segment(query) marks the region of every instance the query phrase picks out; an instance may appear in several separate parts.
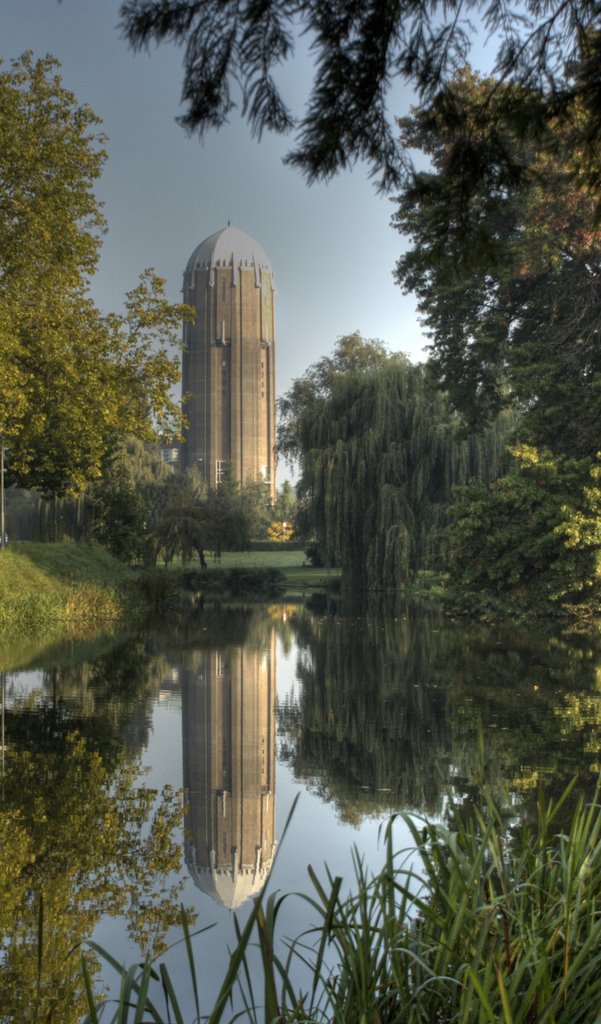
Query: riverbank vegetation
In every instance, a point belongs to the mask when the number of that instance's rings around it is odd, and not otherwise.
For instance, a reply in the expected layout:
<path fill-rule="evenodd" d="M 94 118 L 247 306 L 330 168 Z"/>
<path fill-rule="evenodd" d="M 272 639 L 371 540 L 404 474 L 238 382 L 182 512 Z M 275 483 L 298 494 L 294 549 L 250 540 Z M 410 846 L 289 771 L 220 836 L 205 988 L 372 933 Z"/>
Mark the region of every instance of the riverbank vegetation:
<path fill-rule="evenodd" d="M 347 1024 L 369 1020 L 399 1024 L 495 1022 L 572 1024 L 597 1020 L 601 998 L 601 925 L 596 898 L 601 884 L 601 812 L 599 786 L 590 805 L 580 799 L 567 826 L 561 827 L 562 809 L 574 788 L 573 782 L 557 802 L 548 801 L 540 790 L 535 820 L 530 824 L 514 823 L 510 809 L 481 790 L 476 800 L 450 806 L 445 823 L 403 817 L 415 848 L 398 851 L 394 841 L 394 819 L 386 826 L 384 867 L 373 875 L 356 856 L 353 890 L 345 895 L 342 879 L 327 873 L 322 878 L 309 866 L 312 891 L 304 896 L 260 895 L 245 926 L 237 926 L 237 939 L 218 999 L 212 1009 L 201 1008 L 202 956 L 195 958 L 189 930 L 184 923 L 184 939 L 191 971 L 189 1002 L 195 999 L 196 1014 L 206 1013 L 209 1024 L 230 1018 L 239 1004 L 250 1022 L 343 1021 Z M 150 960 L 126 970 L 105 952 L 104 957 L 121 974 L 121 996 L 101 1019 L 120 1023 L 132 1006 L 155 1022 L 186 1019 L 167 967 Z M 283 937 L 278 934 L 278 916 L 283 900 L 300 899 L 310 902 L 315 926 L 303 935 Z M 98 1020 L 101 1007 L 88 983 L 89 1024 Z M 310 974 L 304 986 L 295 983 L 295 968 L 301 967 Z M 260 950 L 259 980 L 253 968 L 253 948 Z M 82 960 L 84 977 L 89 980 L 85 953 Z"/>
<path fill-rule="evenodd" d="M 184 425 L 170 391 L 179 374 L 175 345 L 178 322 L 191 311 L 165 302 L 161 281 L 149 270 L 126 296 L 124 313 L 101 316 L 86 294 L 96 267 L 104 221 L 93 191 L 105 158 L 97 118 L 62 87 L 54 61 L 25 55 L 0 76 L 8 136 L 29 158 L 4 168 L 15 202 L 0 220 L 3 257 L 0 436 L 10 488 L 6 518 L 10 540 L 35 539 L 95 541 L 128 567 L 196 561 L 209 593 L 240 592 L 244 574 L 229 582 L 209 565 L 210 554 L 246 551 L 257 538 L 298 539 L 311 544 L 315 563 L 340 568 L 345 599 L 362 606 L 373 593 L 407 597 L 416 586 L 426 601 L 423 573 L 444 582 L 444 604 L 456 611 L 472 614 L 568 615 L 588 619 L 601 611 L 601 469 L 598 459 L 599 382 L 598 301 L 601 238 L 591 180 L 582 176 L 581 159 L 550 120 L 537 136 L 525 133 L 515 111 L 537 109 L 537 95 L 521 86 L 459 70 L 444 97 L 433 98 L 399 122 L 401 146 L 422 152 L 428 170 L 406 172 L 393 223 L 410 242 L 395 271 L 399 286 L 415 294 L 430 343 L 429 359 L 421 367 L 356 334 L 339 339 L 333 354 L 308 368 L 280 401 L 279 452 L 301 464 L 298 501 L 285 483 L 273 508 L 265 482 L 225 479 L 210 489 L 196 472 L 176 473 L 160 460 L 158 430 L 175 437 Z M 26 604 L 7 587 L 4 617 L 56 618 L 44 587 Z M 108 585 L 101 600 L 93 589 L 76 602 L 89 618 L 118 616 L 118 593 Z M 457 173 L 458 152 L 467 136 L 478 159 L 466 202 Z M 502 136 L 519 157 L 519 175 L 498 146 Z M 587 119 L 584 101 L 570 97 L 572 117 Z M 48 167 L 55 168 L 57 187 L 50 197 L 44 186 Z M 164 604 L 169 597 L 162 575 L 153 577 Z M 264 590 L 271 597 L 279 587 L 274 578 Z M 149 594 L 154 581 L 139 576 Z M 24 146 L 34 130 L 38 144 Z"/>
<path fill-rule="evenodd" d="M 118 621 L 125 612 L 125 590 L 132 577 L 132 572 L 101 549 L 70 543 L 55 544 L 21 544 L 5 549 L 0 556 L 0 630 L 23 631 L 89 625 L 99 621 L 109 624 Z"/>
<path fill-rule="evenodd" d="M 577 159 L 569 151 L 544 154 L 533 143 L 525 145 L 510 115 L 519 99 L 508 87 L 481 80 L 466 71 L 456 78 L 452 100 L 417 111 L 400 123 L 404 144 L 419 149 L 431 162 L 431 170 L 415 173 L 400 198 L 395 223 L 412 243 L 397 265 L 397 279 L 406 291 L 414 293 L 430 339 L 430 360 L 420 368 L 357 335 L 339 339 L 332 356 L 321 359 L 297 379 L 281 401 L 280 452 L 301 462 L 301 505 L 312 522 L 324 561 L 341 565 L 344 594 L 361 603 L 372 593 L 409 594 L 425 571 L 446 581 L 445 605 L 456 611 L 479 614 L 596 617 L 601 610 L 601 472 L 595 426 L 599 419 L 599 287 L 601 260 L 601 232 L 594 216 L 594 198 L 578 177 Z M 489 174 L 467 219 L 449 226 L 447 215 L 458 197 L 452 156 L 466 130 L 488 154 Z M 510 188 L 494 160 L 491 138 L 501 125 L 521 152 L 528 173 Z"/>
<path fill-rule="evenodd" d="M 131 625 L 157 613 L 175 613 L 190 608 L 202 600 L 297 600 L 336 585 L 339 575 L 336 569 L 318 568 L 307 565 L 303 550 L 229 552 L 211 560 L 205 569 L 188 568 L 179 561 L 174 565 L 131 568 L 97 545 L 65 541 L 60 543 L 22 543 L 11 545 L 0 554 L 0 633 L 15 633 L 66 630 L 78 633 L 92 628 Z"/>
<path fill-rule="evenodd" d="M 502 473 L 507 462 L 506 443 L 513 419 L 504 416 L 482 434 L 465 435 L 445 397 L 430 388 L 423 369 L 396 355 L 388 356 L 380 345 L 355 335 L 339 339 L 333 357 L 321 360 L 296 382 L 281 404 L 284 424 L 279 445 L 285 456 L 301 456 L 302 471 L 301 490 L 309 499 L 313 522 L 325 560 L 341 566 L 346 597 L 360 597 L 369 591 L 400 592 L 430 561 L 439 559 L 441 534 L 453 487 L 474 480 L 490 482 Z"/>

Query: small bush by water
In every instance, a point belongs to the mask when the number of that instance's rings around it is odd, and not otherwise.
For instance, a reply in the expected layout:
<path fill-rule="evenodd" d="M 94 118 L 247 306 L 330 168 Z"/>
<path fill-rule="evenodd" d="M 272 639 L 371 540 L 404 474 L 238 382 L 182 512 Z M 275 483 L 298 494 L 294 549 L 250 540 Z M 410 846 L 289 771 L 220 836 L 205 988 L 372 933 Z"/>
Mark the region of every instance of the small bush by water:
<path fill-rule="evenodd" d="M 223 1020 L 234 992 L 241 986 L 245 1020 L 256 1022 L 324 1021 L 333 1024 L 452 1024 L 571 1024 L 599 1022 L 601 1009 L 601 812 L 599 787 L 590 806 L 579 801 L 567 830 L 558 825 L 573 784 L 556 804 L 548 803 L 541 792 L 535 822 L 511 834 L 504 811 L 484 792 L 479 806 L 456 810 L 452 826 L 405 817 L 423 865 L 419 875 L 407 865 L 406 855 L 394 850 L 392 826 L 387 827 L 384 865 L 379 873 L 369 876 L 358 856 L 355 860 L 355 892 L 342 897 L 342 879 L 328 875 L 323 881 L 309 868 L 313 891 L 303 897 L 313 908 L 316 928 L 285 943 L 277 933 L 278 915 L 283 899 L 298 898 L 260 895 L 244 928 L 237 927 L 237 940 L 218 1000 L 205 1018 L 211 1024 Z M 131 1005 L 137 1007 L 136 1020 L 186 1020 L 165 964 L 149 961 L 126 970 L 105 953 L 105 957 L 122 975 L 121 997 L 102 1021 L 123 1022 Z M 193 955 L 191 939 L 184 920 L 184 939 L 198 1020 L 202 957 Z M 247 961 L 254 944 L 259 948 L 264 973 L 256 990 Z M 313 982 L 302 991 L 294 984 L 295 963 L 309 964 Z M 83 958 L 89 1004 L 88 1024 L 98 1020 L 99 1009 Z M 160 982 L 161 1010 L 149 995 L 152 980 Z"/>
<path fill-rule="evenodd" d="M 201 594 L 207 598 L 273 600 L 283 595 L 286 579 L 284 574 L 280 569 L 269 566 L 258 566 L 252 567 L 234 566 L 230 568 L 213 568 L 200 571 L 188 570 L 182 576 L 187 589 Z"/>

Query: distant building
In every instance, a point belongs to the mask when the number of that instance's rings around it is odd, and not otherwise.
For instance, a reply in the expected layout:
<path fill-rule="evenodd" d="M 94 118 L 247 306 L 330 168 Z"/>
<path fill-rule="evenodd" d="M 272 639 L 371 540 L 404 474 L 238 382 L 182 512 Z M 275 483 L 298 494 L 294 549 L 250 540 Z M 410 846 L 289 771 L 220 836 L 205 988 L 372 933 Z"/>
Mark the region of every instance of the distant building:
<path fill-rule="evenodd" d="M 263 479 L 269 484 L 273 501 L 275 497 L 275 360 L 274 277 L 268 257 L 256 241 L 241 231 L 228 225 L 203 241 L 190 256 L 184 274 L 183 300 L 196 309 L 196 323 L 185 325 L 182 370 L 182 391 L 185 399 L 184 410 L 188 423 L 182 453 L 182 467 L 197 466 L 209 486 L 216 487 L 228 470 L 241 485 Z"/>
<path fill-rule="evenodd" d="M 180 449 L 178 445 L 172 442 L 168 443 L 164 440 L 160 440 L 159 445 L 159 454 L 161 461 L 169 465 L 174 469 L 178 468 L 180 464 Z"/>

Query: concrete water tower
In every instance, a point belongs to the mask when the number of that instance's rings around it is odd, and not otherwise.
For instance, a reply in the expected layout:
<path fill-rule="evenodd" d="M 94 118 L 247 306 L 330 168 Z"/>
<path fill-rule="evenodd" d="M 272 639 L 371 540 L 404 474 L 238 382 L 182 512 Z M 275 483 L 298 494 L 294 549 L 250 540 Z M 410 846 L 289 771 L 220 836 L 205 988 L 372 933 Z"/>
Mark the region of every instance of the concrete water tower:
<path fill-rule="evenodd" d="M 185 325 L 182 373 L 182 393 L 188 397 L 183 408 L 188 422 L 182 454 L 183 467 L 197 466 L 210 487 L 217 486 L 228 470 L 241 485 L 263 479 L 270 486 L 271 498 L 275 500 L 275 358 L 274 277 L 269 259 L 261 246 L 248 235 L 229 224 L 200 243 L 189 258 L 184 274 L 183 301 L 196 309 L 196 323 Z"/>

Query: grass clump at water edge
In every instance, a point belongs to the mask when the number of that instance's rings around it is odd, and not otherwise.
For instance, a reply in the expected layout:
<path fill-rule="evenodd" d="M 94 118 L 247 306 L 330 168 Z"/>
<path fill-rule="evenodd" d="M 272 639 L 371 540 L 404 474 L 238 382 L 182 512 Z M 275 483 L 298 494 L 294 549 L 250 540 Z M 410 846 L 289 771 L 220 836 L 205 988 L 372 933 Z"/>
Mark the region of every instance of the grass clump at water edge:
<path fill-rule="evenodd" d="M 317 922 L 313 930 L 283 942 L 277 934 L 278 915 L 284 896 L 260 894 L 243 930 L 237 924 L 237 942 L 216 1005 L 205 1014 L 209 1024 L 218 1024 L 229 1009 L 235 1018 L 234 993 L 242 1007 L 241 1019 L 256 1022 L 328 1021 L 332 1024 L 433 1024 L 498 1024 L 592 1024 L 601 1020 L 601 812 L 599 786 L 590 805 L 579 800 L 568 829 L 559 828 L 559 816 L 573 788 L 573 782 L 557 803 L 547 802 L 541 790 L 535 822 L 510 835 L 503 812 L 487 792 L 479 806 L 457 815 L 455 827 L 405 817 L 422 864 L 419 876 L 394 849 L 392 823 L 387 826 L 383 868 L 371 875 L 356 856 L 354 893 L 342 896 L 342 879 L 328 875 L 324 882 L 309 868 L 313 891 L 299 898 L 309 901 Z M 148 961 L 140 967 L 122 969 L 106 954 L 107 959 L 121 972 L 122 990 L 109 1021 L 125 1021 L 129 1007 L 136 1006 L 136 1018 L 162 1022 L 185 1019 L 165 964 Z M 197 1012 L 199 983 L 191 938 L 183 925 Z M 97 1003 L 88 983 L 89 1024 L 113 1007 Z M 258 947 L 262 965 L 259 993 L 253 985 L 249 959 Z M 295 965 L 309 966 L 312 981 L 302 989 L 294 984 Z"/>

